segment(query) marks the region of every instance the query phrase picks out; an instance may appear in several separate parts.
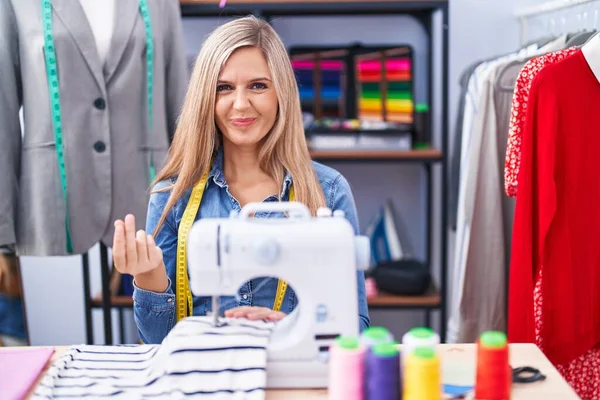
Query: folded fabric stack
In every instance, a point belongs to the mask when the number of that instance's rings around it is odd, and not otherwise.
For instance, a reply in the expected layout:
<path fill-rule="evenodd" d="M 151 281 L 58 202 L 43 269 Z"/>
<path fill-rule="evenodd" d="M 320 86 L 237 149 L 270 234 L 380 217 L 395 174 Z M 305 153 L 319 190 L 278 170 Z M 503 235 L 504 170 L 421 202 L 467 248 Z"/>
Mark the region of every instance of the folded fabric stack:
<path fill-rule="evenodd" d="M 189 317 L 179 322 L 160 345 L 131 345 L 109 346 L 84 345 L 71 347 L 50 369 L 37 388 L 32 399 L 87 398 L 139 399 L 143 398 L 178 399 L 185 397 L 208 399 L 226 398 L 264 399 L 266 384 L 267 345 L 275 323 L 260 321 L 249 321 L 241 319 L 222 319 L 220 326 L 213 326 L 211 317 Z"/>

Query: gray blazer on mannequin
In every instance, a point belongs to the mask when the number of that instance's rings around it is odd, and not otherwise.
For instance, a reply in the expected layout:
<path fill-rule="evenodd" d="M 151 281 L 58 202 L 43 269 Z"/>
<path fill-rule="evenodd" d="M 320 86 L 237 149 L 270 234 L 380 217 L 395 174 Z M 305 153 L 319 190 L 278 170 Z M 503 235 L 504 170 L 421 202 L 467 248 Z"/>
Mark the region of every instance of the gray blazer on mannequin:
<path fill-rule="evenodd" d="M 116 0 L 114 30 L 110 50 L 104 65 L 100 63 L 93 34 L 83 10 L 77 0 L 52 0 L 54 36 L 60 84 L 65 159 L 68 188 L 68 207 L 74 255 L 84 252 L 99 241 L 112 246 L 113 221 L 130 213 L 135 214 L 138 226 L 143 227 L 147 209 L 149 181 L 149 149 L 153 148 L 157 171 L 165 158 L 188 83 L 188 71 L 184 49 L 178 0 L 148 0 L 153 28 L 154 48 L 153 117 L 154 135 L 151 143 L 149 133 L 146 89 L 145 32 L 137 0 Z M 0 0 L 0 244 L 16 244 L 18 255 L 52 256 L 66 254 L 65 214 L 67 205 L 63 199 L 50 108 L 44 53 L 41 0 Z M 22 130 L 18 113 L 23 106 L 23 125 Z"/>

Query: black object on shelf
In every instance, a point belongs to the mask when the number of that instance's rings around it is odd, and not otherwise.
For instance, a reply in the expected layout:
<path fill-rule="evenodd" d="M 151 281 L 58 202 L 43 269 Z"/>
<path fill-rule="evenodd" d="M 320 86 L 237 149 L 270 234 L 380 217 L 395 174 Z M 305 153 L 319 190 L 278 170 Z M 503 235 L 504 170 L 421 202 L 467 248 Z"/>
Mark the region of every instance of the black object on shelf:
<path fill-rule="evenodd" d="M 428 267 L 421 262 L 415 259 L 400 259 L 402 260 L 390 261 L 381 263 L 376 266 L 369 272 L 369 276 L 374 278 L 378 288 L 388 293 L 404 296 L 415 296 L 424 295 L 427 291 L 431 284 L 431 275 Z"/>
<path fill-rule="evenodd" d="M 415 144 L 419 146 L 426 146 L 431 144 L 430 127 L 430 121 L 429 108 L 427 104 L 420 103 L 415 105 L 415 113 L 414 136 Z"/>

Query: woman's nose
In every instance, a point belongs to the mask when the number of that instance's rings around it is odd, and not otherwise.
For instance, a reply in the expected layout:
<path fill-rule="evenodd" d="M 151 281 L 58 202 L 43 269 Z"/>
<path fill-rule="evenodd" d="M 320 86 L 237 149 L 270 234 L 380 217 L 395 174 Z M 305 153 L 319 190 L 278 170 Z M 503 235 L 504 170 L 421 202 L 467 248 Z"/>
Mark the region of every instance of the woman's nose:
<path fill-rule="evenodd" d="M 247 93 L 243 90 L 238 90 L 235 96 L 233 108 L 237 110 L 242 110 L 246 109 L 250 107 L 250 104 L 249 99 Z"/>

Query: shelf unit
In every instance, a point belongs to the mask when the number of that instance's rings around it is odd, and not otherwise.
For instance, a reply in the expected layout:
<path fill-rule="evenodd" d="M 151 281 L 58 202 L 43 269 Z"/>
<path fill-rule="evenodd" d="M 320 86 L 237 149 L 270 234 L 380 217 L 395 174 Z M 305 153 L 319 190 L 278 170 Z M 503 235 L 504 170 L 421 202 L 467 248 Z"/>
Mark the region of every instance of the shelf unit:
<path fill-rule="evenodd" d="M 433 163 L 442 161 L 443 157 L 443 153 L 438 150 L 429 149 L 405 151 L 403 150 L 356 150 L 315 150 L 311 151 L 312 158 L 317 161 L 372 161 L 420 162 L 427 163 Z"/>
<path fill-rule="evenodd" d="M 433 74 L 434 66 L 433 48 L 434 12 L 441 12 L 442 27 L 441 32 L 441 98 L 438 102 L 440 109 L 437 114 L 431 111 L 428 126 L 433 126 L 434 113 L 440 118 L 441 149 L 417 149 L 408 151 L 390 150 L 383 151 L 363 150 L 325 150 L 311 151 L 312 158 L 325 163 L 346 162 L 385 163 L 419 163 L 424 167 L 427 191 L 426 198 L 427 231 L 426 246 L 426 264 L 432 269 L 433 209 L 433 192 L 432 166 L 441 165 L 440 193 L 441 201 L 440 211 L 441 215 L 439 246 L 440 279 L 439 288 L 432 286 L 424 296 L 399 296 L 381 293 L 377 297 L 368 299 L 369 309 L 412 309 L 423 310 L 425 314 L 425 325 L 431 326 L 431 312 L 438 309 L 440 317 L 439 323 L 441 340 L 445 341 L 447 315 L 446 307 L 447 287 L 447 236 L 445 228 L 447 224 L 447 189 L 448 119 L 448 0 L 379 0 L 375 1 L 353 0 L 336 0 L 325 2 L 317 0 L 261 0 L 230 0 L 224 9 L 220 8 L 217 0 L 180 0 L 182 18 L 241 16 L 251 14 L 269 21 L 280 16 L 361 15 L 411 15 L 422 23 L 429 35 L 428 45 L 429 57 L 428 75 L 429 85 L 429 103 L 434 104 Z M 102 270 L 102 294 L 91 298 L 89 290 L 89 270 L 86 254 L 84 256 L 84 289 L 87 337 L 88 343 L 93 343 L 91 317 L 91 309 L 102 308 L 103 313 L 105 344 L 112 344 L 112 332 L 111 309 L 117 308 L 122 322 L 122 311 L 132 307 L 133 302 L 130 296 L 110 296 L 108 263 L 106 259 L 107 249 L 101 245 Z M 121 321 L 121 338 L 124 329 Z"/>
<path fill-rule="evenodd" d="M 434 309 L 440 305 L 441 301 L 440 293 L 435 288 L 431 288 L 424 296 L 399 296 L 383 292 L 381 292 L 375 297 L 367 299 L 368 305 L 372 308 L 412 308 L 416 307 L 421 308 L 432 308 Z M 133 305 L 133 299 L 129 296 L 119 296 L 111 296 L 111 306 L 118 309 L 121 308 L 130 309 Z M 98 308 L 102 307 L 102 296 L 98 295 L 91 299 L 92 306 Z"/>

